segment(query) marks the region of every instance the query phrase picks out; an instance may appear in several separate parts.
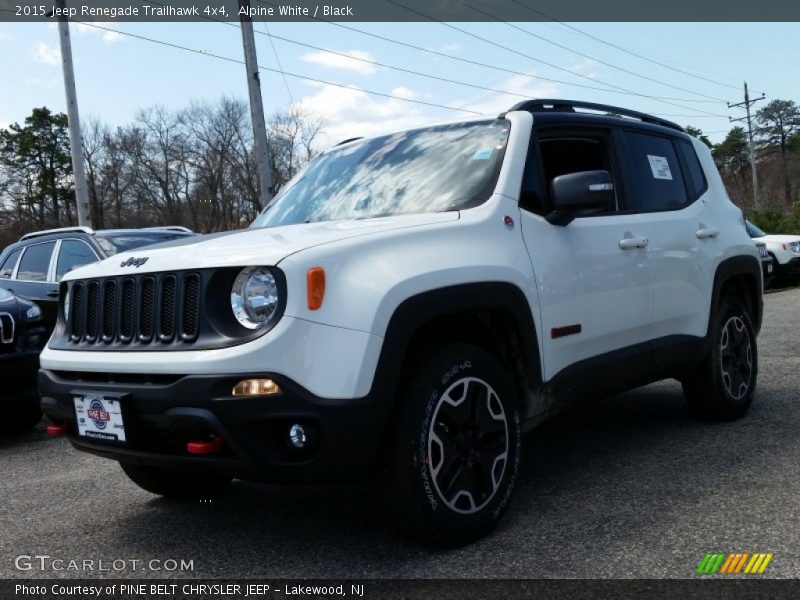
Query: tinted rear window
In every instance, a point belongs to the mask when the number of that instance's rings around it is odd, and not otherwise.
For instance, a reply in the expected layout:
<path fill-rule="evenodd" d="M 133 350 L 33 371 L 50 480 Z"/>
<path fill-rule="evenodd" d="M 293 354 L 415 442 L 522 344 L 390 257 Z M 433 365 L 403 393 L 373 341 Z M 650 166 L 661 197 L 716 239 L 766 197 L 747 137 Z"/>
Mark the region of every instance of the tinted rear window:
<path fill-rule="evenodd" d="M 671 139 L 663 137 L 635 132 L 625 131 L 628 150 L 630 170 L 636 207 L 640 211 L 660 211 L 680 208 L 687 203 L 687 195 L 676 151 Z"/>

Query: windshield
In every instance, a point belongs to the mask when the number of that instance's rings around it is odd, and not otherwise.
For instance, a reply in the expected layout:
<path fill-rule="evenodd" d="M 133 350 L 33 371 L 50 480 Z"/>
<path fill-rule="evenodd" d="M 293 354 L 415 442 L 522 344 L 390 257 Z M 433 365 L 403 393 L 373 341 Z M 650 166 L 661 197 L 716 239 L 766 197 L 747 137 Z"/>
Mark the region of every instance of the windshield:
<path fill-rule="evenodd" d="M 753 238 L 763 237 L 767 235 L 764 231 L 759 228 L 749 221 L 746 221 L 746 228 L 748 235 Z"/>
<path fill-rule="evenodd" d="M 507 120 L 487 121 L 446 125 L 404 132 L 349 144 L 320 155 L 283 188 L 278 195 L 253 223 L 252 227 L 267 227 L 292 224 L 347 219 L 359 219 L 401 214 L 439 212 L 470 208 L 483 203 L 493 192 L 502 162 L 510 127 Z"/>
<path fill-rule="evenodd" d="M 108 256 L 112 256 L 118 253 L 135 249 L 141 247 L 169 241 L 180 238 L 187 237 L 187 234 L 176 234 L 133 233 L 125 234 L 96 236 L 97 242 Z"/>

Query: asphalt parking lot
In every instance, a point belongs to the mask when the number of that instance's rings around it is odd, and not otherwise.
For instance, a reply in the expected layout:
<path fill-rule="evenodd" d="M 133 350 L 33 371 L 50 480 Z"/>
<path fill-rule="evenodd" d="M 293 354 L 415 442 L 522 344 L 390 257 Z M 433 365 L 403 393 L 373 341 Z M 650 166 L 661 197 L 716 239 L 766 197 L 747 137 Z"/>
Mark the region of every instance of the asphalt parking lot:
<path fill-rule="evenodd" d="M 695 421 L 688 413 L 678 383 L 662 382 L 571 413 L 532 432 L 526 439 L 525 460 L 515 498 L 501 526 L 490 537 L 467 548 L 435 552 L 399 538 L 383 526 L 380 512 L 365 485 L 326 487 L 286 487 L 236 482 L 225 497 L 211 504 L 183 504 L 166 501 L 140 490 L 124 476 L 116 463 L 74 451 L 65 439 L 46 439 L 41 427 L 35 432 L 0 439 L 0 471 L 3 479 L 0 506 L 0 577 L 81 576 L 413 578 L 490 577 L 513 578 L 565 577 L 690 578 L 706 551 L 771 552 L 775 555 L 764 577 L 800 577 L 800 391 L 800 289 L 769 293 L 765 298 L 765 322 L 759 339 L 760 369 L 757 396 L 748 417 L 736 423 L 714 424 Z M 14 567 L 18 555 L 43 555 L 66 560 L 128 560 L 126 570 L 102 573 L 21 571 Z M 154 571 L 142 566 L 152 560 L 193 560 L 193 571 Z"/>

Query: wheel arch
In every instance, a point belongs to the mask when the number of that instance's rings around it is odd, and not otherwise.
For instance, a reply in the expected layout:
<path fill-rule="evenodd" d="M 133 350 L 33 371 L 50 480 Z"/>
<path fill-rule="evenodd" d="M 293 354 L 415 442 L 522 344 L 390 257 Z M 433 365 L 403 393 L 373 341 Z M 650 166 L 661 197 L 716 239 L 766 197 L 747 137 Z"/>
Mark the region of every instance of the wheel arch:
<path fill-rule="evenodd" d="M 753 325 L 757 334 L 760 330 L 763 313 L 763 286 L 761 266 L 760 261 L 752 256 L 744 255 L 729 258 L 721 262 L 718 266 L 715 273 L 711 304 L 709 314 L 709 336 L 713 316 L 719 305 L 721 297 L 728 293 L 745 297 L 749 303 L 753 318 Z"/>
<path fill-rule="evenodd" d="M 506 363 L 510 364 L 516 384 L 534 390 L 541 382 L 541 366 L 539 345 L 533 315 L 526 296 L 518 286 L 505 282 L 479 282 L 451 286 L 429 290 L 407 298 L 394 311 L 387 326 L 372 384 L 370 396 L 391 399 L 385 403 L 391 405 L 408 358 L 415 349 L 430 341 L 448 341 L 473 343 L 489 351 Z M 520 389 L 522 399 L 530 396 L 525 389 Z"/>

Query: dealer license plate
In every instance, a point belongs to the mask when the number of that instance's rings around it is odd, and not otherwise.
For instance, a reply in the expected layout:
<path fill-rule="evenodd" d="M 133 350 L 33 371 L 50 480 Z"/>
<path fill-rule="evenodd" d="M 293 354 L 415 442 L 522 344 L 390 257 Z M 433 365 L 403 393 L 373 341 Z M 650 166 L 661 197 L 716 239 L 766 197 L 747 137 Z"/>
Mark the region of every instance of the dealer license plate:
<path fill-rule="evenodd" d="M 99 393 L 74 395 L 74 401 L 79 435 L 83 437 L 102 440 L 124 442 L 126 441 L 125 430 L 119 397 L 113 397 Z"/>

